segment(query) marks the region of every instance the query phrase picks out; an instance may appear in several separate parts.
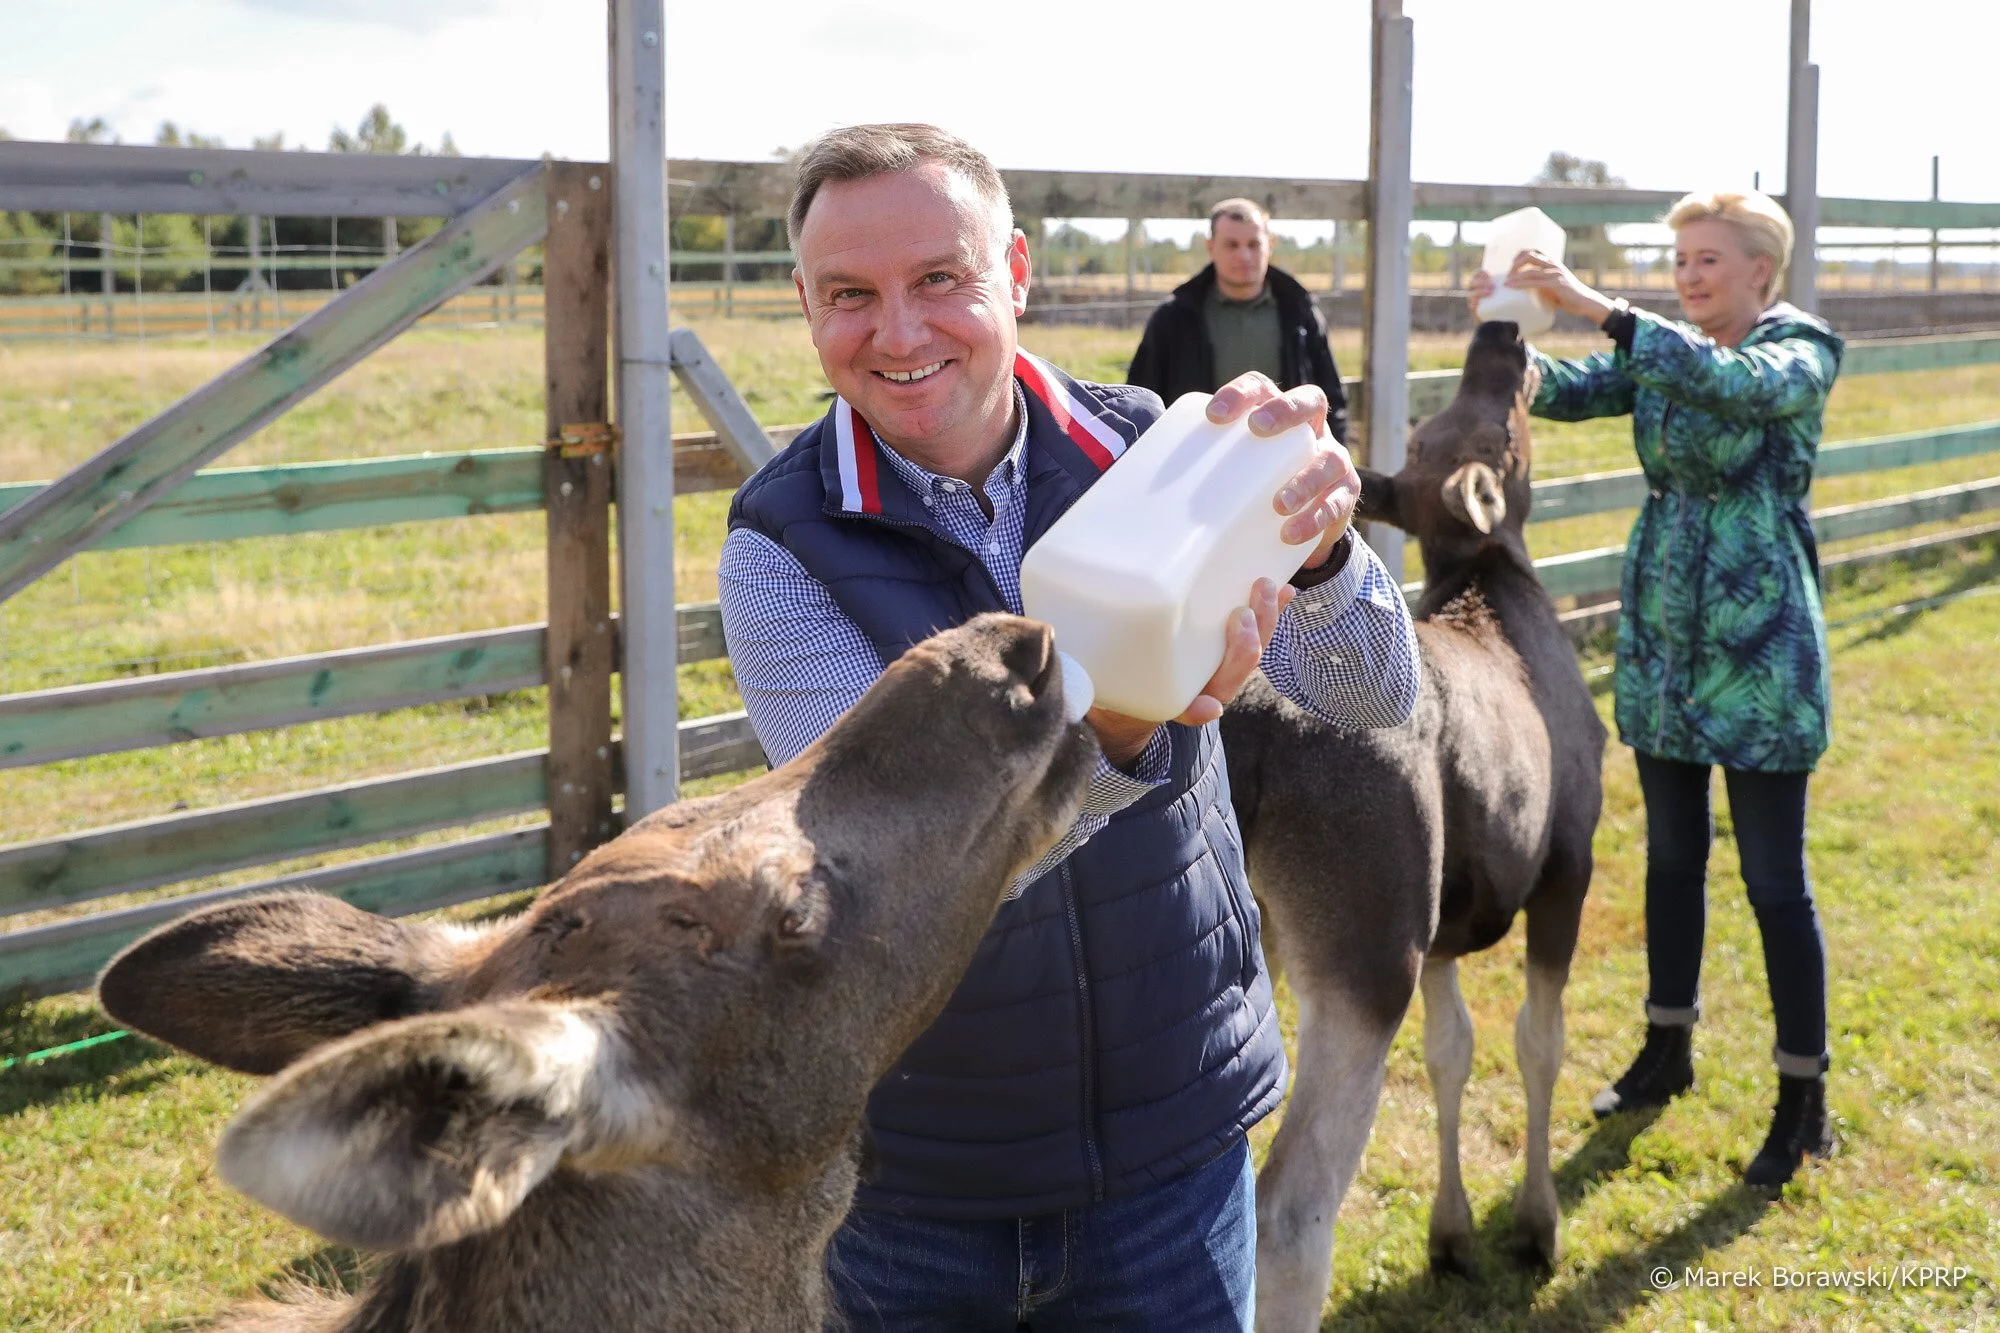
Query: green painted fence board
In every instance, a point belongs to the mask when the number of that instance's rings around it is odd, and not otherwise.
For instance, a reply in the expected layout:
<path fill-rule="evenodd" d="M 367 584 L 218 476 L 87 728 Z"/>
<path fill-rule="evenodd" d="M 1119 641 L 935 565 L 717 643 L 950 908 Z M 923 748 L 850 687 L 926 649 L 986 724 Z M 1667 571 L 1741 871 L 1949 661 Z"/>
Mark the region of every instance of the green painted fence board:
<path fill-rule="evenodd" d="M 1815 477 L 1846 475 L 1940 462 L 2000 451 L 2000 420 L 1954 427 L 1824 445 L 1817 455 Z"/>
<path fill-rule="evenodd" d="M 1827 509 L 1813 514 L 1814 529 L 1822 542 L 1837 541 L 1962 517 L 2000 507 L 2000 477 L 1934 489 L 1915 494 Z"/>
<path fill-rule="evenodd" d="M 1819 202 L 1819 223 L 1821 227 L 1878 227 L 1901 228 L 1981 229 L 2000 227 L 2000 204 L 1955 201 L 1860 199 L 1822 196 Z"/>
<path fill-rule="evenodd" d="M 544 626 L 527 625 L 355 649 L 0 696 L 0 770 L 62 760 L 532 688 L 545 683 Z M 726 656 L 718 602 L 678 605 L 679 662 L 690 663 Z"/>
<path fill-rule="evenodd" d="M 168 898 L 117 911 L 97 913 L 0 935 L 0 996 L 24 989 L 39 994 L 85 987 L 118 951 L 147 932 L 202 907 L 267 892 L 305 889 L 327 893 L 367 910 L 394 917 L 539 886 L 545 879 L 547 825 L 538 826 L 296 873 L 260 883 Z"/>
<path fill-rule="evenodd" d="M 1815 477 L 1846 475 L 1920 465 L 2000 451 L 2000 421 L 1824 445 L 1818 452 Z M 1629 469 L 1534 483 L 1531 522 L 1542 522 L 1638 507 L 1646 497 L 1647 485 L 1640 469 Z"/>
<path fill-rule="evenodd" d="M 1972 334 L 1968 335 L 1858 341 L 1849 343 L 1840 370 L 1843 376 L 1942 370 L 2000 362 L 2000 337 L 1993 334 Z"/>
<path fill-rule="evenodd" d="M 543 626 L 530 625 L 307 656 L 0 696 L 0 769 L 528 688 L 545 680 Z"/>
<path fill-rule="evenodd" d="M 725 657 L 728 651 L 723 636 L 719 601 L 677 605 L 678 643 L 676 661 L 682 664 Z"/>
<path fill-rule="evenodd" d="M 519 448 L 454 454 L 209 470 L 197 473 L 159 503 L 91 542 L 91 549 L 112 549 L 210 541 L 537 510 L 543 505 L 541 448 Z M 47 482 L 0 484 L 0 512 L 10 510 L 46 488 Z"/>
<path fill-rule="evenodd" d="M 1832 508 L 1815 513 L 1812 520 L 1820 542 L 1830 542 L 1955 518 L 2000 507 L 2000 477 L 1902 496 Z M 1552 597 L 1589 596 L 1618 591 L 1624 553 L 1623 547 L 1607 547 L 1535 560 L 1536 571 Z M 1413 599 L 1421 584 L 1405 584 L 1405 594 Z"/>
<path fill-rule="evenodd" d="M 1587 514 L 1633 508 L 1643 503 L 1648 490 L 1644 473 L 1638 468 L 1534 482 L 1529 523 L 1548 522 Z"/>
<path fill-rule="evenodd" d="M 249 357 L 130 433 L 36 495 L 0 516 L 0 599 L 8 597 L 106 532 L 162 499 L 202 466 L 315 391 L 508 257 L 541 238 L 546 231 L 544 171 L 539 166 L 447 224 L 442 230 L 331 301 Z"/>
<path fill-rule="evenodd" d="M 766 758 L 745 713 L 737 712 L 679 722 L 678 743 L 681 776 L 684 781 L 720 775 L 765 766 Z"/>
<path fill-rule="evenodd" d="M 545 751 L 539 750 L 147 820 L 0 848 L 0 915 L 144 889 L 296 856 L 377 842 L 445 827 L 535 810 L 546 804 Z"/>

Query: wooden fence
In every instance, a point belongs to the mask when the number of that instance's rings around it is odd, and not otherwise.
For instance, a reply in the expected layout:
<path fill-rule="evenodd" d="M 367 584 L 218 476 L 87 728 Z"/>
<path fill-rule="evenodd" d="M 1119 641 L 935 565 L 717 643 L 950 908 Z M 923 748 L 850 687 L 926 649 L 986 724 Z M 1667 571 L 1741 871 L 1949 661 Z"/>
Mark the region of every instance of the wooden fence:
<path fill-rule="evenodd" d="M 368 648 L 0 696 L 0 767 L 9 768 L 528 688 L 549 682 L 551 661 L 562 663 L 543 625 L 527 625 Z M 565 805 L 562 770 L 544 749 L 0 847 L 0 915 L 47 909 L 288 859 Z M 94 539 L 95 549 L 172 544 L 540 510 L 561 486 L 549 448 L 527 447 L 432 456 L 216 470 L 199 473 L 151 509 Z M 391 914 L 423 910 L 546 882 L 593 836 L 588 824 L 555 846 L 548 823 L 0 934 L 0 991 L 80 985 L 125 941 L 203 902 L 304 884 Z M 2000 477 L 1817 512 L 1814 525 L 1828 542 L 2000 508 Z M 1842 475 L 2000 452 L 2000 421 L 1830 445 L 1820 451 L 1819 475 Z M 1852 344 L 1846 374 L 1931 370 L 2000 362 L 2000 336 Z M 765 757 L 740 711 L 679 724 L 681 776 L 693 780 L 762 766 Z M 1633 507 L 1644 497 L 1642 474 L 1628 470 L 1535 483 L 1535 522 Z M 1537 564 L 1552 594 L 1585 602 L 1615 596 L 1623 549 L 1609 548 L 1545 558 Z M 745 474 L 741 453 L 713 434 L 676 438 L 674 476 L 680 494 L 734 488 Z M 677 607 L 680 662 L 699 662 L 726 654 L 715 602 Z M 583 818 L 608 820 L 615 751 L 605 716 L 596 734 L 598 787 Z M 1411 412 L 1426 416 L 1450 400 L 1457 372 L 1412 375 Z M 705 400 L 702 406 L 726 427 L 747 432 L 739 404 Z M 42 486 L 0 486 L 0 514 L 28 501 Z M 608 640 L 597 659 L 601 671 L 617 658 Z M 566 638 L 588 641 L 588 624 L 571 624 Z M 769 432 L 781 443 L 799 428 Z"/>

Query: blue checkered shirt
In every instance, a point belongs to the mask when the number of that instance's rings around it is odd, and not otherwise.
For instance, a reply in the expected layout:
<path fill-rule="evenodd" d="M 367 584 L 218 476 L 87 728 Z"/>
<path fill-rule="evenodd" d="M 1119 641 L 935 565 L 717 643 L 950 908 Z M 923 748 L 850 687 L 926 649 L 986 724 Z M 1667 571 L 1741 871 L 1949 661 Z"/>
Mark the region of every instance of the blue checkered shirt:
<path fill-rule="evenodd" d="M 771 763 L 781 765 L 805 749 L 853 705 L 883 671 L 882 659 L 865 635 L 791 553 L 762 533 L 740 528 L 727 534 L 719 568 L 720 607 L 730 660 L 750 721 Z M 1281 694 L 1338 726 L 1370 728 L 1400 726 L 1414 710 L 1418 689 L 1417 651 L 1403 593 L 1369 548 L 1357 538 L 1343 571 L 1317 587 L 1299 592 L 1279 623 L 1260 666 Z M 1011 612 L 1021 613 L 1020 573 L 1025 530 L 1027 410 L 1018 381 L 1014 391 L 1019 426 L 1011 448 L 983 484 L 993 517 L 988 518 L 965 481 L 932 474 L 883 445 L 878 453 L 925 504 L 947 534 L 983 560 Z M 1111 817 L 1169 778 L 1169 739 L 1163 727 L 1127 773 L 1100 759 L 1078 819 L 1062 840 L 1016 882 L 1015 892 L 1048 871 L 1105 826 Z"/>

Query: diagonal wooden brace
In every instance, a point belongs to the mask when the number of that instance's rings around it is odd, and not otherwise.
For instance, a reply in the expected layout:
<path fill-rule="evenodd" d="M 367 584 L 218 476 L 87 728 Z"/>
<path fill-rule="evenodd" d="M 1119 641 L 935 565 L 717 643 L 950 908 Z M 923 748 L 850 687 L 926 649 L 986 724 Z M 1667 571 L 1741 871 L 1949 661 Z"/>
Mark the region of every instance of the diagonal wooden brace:
<path fill-rule="evenodd" d="M 441 231 L 345 292 L 270 343 L 0 517 L 0 601 L 5 599 L 173 491 L 194 472 L 323 386 L 447 299 L 479 281 L 506 259 L 542 239 L 547 229 L 546 168 L 538 164 L 447 224 Z"/>

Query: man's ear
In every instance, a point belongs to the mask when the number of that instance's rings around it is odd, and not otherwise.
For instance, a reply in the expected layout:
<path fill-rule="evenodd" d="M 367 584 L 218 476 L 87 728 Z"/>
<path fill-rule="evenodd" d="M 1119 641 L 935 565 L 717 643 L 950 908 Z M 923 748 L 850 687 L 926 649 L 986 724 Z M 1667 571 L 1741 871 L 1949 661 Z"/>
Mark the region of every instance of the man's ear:
<path fill-rule="evenodd" d="M 272 1074 L 313 1048 L 379 1022 L 433 1010 L 473 936 L 452 927 L 390 920 L 319 894 L 287 893 L 233 901 L 191 914 L 133 943 L 108 965 L 97 984 L 100 1002 L 114 1020 L 207 1060 L 246 1073 Z"/>
<path fill-rule="evenodd" d="M 1357 516 L 1364 520 L 1385 522 L 1398 527 L 1404 527 L 1399 510 L 1395 477 L 1361 466 L 1357 471 L 1361 479 L 1362 486 L 1356 509 Z"/>
<path fill-rule="evenodd" d="M 662 1093 L 632 1077 L 623 1041 L 606 1009 L 512 1001 L 414 1018 L 376 1028 L 315 1052 L 277 1077 L 246 1104 L 218 1143 L 218 1169 L 228 1184 L 333 1241 L 374 1250 L 417 1251 L 487 1231 L 505 1221 L 568 1154 L 590 1168 L 667 1155 L 674 1127 Z"/>
<path fill-rule="evenodd" d="M 1011 231 L 1007 245 L 1006 254 L 1014 312 L 1017 318 L 1025 312 L 1032 279 L 1032 261 L 1025 232 L 1017 228 Z"/>

